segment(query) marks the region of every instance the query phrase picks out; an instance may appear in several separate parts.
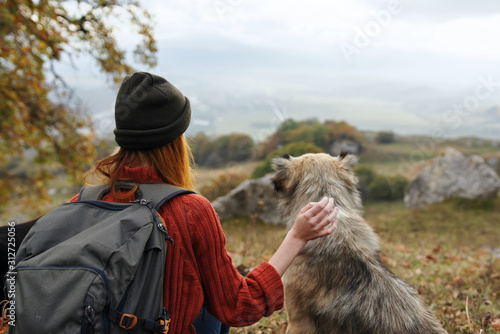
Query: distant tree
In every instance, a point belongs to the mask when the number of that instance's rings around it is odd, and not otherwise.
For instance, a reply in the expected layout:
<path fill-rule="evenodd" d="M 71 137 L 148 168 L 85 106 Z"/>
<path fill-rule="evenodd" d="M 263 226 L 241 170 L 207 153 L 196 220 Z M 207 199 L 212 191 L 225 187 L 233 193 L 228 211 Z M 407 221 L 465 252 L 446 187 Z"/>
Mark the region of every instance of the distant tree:
<path fill-rule="evenodd" d="M 235 133 L 229 134 L 229 141 L 227 151 L 228 156 L 227 157 L 227 161 L 241 162 L 250 160 L 253 156 L 254 148 L 254 144 L 253 139 L 249 136 L 245 134 Z"/>
<path fill-rule="evenodd" d="M 271 135 L 265 140 L 258 144 L 256 148 L 255 158 L 259 160 L 265 159 L 266 156 L 275 150 L 276 150 L 279 145 L 280 140 L 279 136 L 276 132 Z"/>
<path fill-rule="evenodd" d="M 136 0 L 92 0 L 80 1 L 58 0 L 0 0 L 0 108 L 2 115 L 0 123 L 0 201 L 5 204 L 7 200 L 17 197 L 25 198 L 31 195 L 35 204 L 46 195 L 47 182 L 53 175 L 51 168 L 60 167 L 76 178 L 92 159 L 95 153 L 95 145 L 92 140 L 91 121 L 75 107 L 70 85 L 64 82 L 54 69 L 54 64 L 65 57 L 72 59 L 78 55 L 88 55 L 96 60 L 96 66 L 116 83 L 132 69 L 127 60 L 125 51 L 118 46 L 112 26 L 118 18 L 119 23 L 136 29 L 142 40 L 134 52 L 137 62 L 152 66 L 156 64 L 156 44 L 152 34 L 151 16 Z M 20 158 L 32 157 L 36 165 L 27 175 L 21 176 L 6 168 L 7 162 Z"/>
<path fill-rule="evenodd" d="M 333 143 L 347 139 L 358 144 L 361 150 L 363 146 L 364 136 L 351 125 L 345 122 L 326 121 L 322 124 L 316 119 L 312 119 L 297 121 L 291 119 L 287 119 L 280 125 L 276 131 L 265 140 L 258 144 L 256 151 L 256 159 L 264 159 L 266 156 L 282 147 L 292 143 L 310 143 L 321 149 L 325 152 L 330 152 Z"/>
<path fill-rule="evenodd" d="M 203 132 L 198 132 L 195 136 L 187 138 L 192 151 L 194 158 L 195 162 L 199 165 L 203 165 L 211 153 L 211 141 L 209 137 Z"/>
<path fill-rule="evenodd" d="M 376 134 L 375 141 L 380 144 L 386 144 L 394 142 L 394 132 L 382 131 Z"/>
<path fill-rule="evenodd" d="M 283 133 L 281 143 L 285 145 L 296 142 L 308 142 L 313 143 L 317 146 L 321 148 L 325 151 L 328 151 L 330 144 L 330 135 L 328 129 L 322 124 L 318 122 L 314 122 L 310 120 L 304 123 L 300 122 L 297 128 L 286 131 Z"/>
<path fill-rule="evenodd" d="M 334 121 L 328 120 L 323 123 L 331 135 L 331 141 L 334 142 L 347 139 L 352 140 L 360 144 L 363 142 L 363 135 L 353 126 L 343 121 L 338 122 Z"/>
<path fill-rule="evenodd" d="M 246 161 L 253 158 L 254 147 L 254 143 L 251 137 L 244 134 L 234 133 L 213 138 L 208 138 L 204 133 L 199 133 L 190 139 L 191 145 L 196 163 L 201 166 L 214 167 L 219 167 L 225 163 Z"/>
<path fill-rule="evenodd" d="M 215 139 L 213 142 L 214 149 L 217 153 L 223 162 L 237 162 L 249 160 L 252 156 L 253 150 L 253 140 L 248 135 L 236 133 L 232 133 L 232 134 L 221 136 Z"/>
<path fill-rule="evenodd" d="M 313 141 L 315 145 L 323 149 L 324 152 L 328 152 L 331 144 L 332 143 L 330 139 L 330 134 L 328 130 L 325 126 L 326 125 L 318 123 L 313 126 L 312 131 Z"/>
<path fill-rule="evenodd" d="M 283 144 L 287 144 L 297 142 L 313 143 L 314 141 L 313 126 L 309 125 L 303 125 L 295 129 L 287 131 L 283 134 L 282 142 Z"/>
<path fill-rule="evenodd" d="M 300 125 L 298 122 L 292 119 L 286 119 L 281 123 L 276 132 L 278 135 L 282 135 L 284 132 L 288 131 L 293 130 L 299 127 Z"/>

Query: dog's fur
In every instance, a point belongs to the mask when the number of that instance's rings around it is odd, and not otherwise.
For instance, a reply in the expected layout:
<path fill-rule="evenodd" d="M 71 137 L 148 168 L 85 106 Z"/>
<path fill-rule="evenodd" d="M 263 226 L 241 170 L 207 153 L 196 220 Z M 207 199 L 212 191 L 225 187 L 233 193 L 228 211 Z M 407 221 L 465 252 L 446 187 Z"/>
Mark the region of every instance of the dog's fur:
<path fill-rule="evenodd" d="M 357 181 L 354 171 L 358 157 L 343 152 L 339 157 L 321 154 L 308 154 L 295 158 L 287 155 L 274 159 L 273 164 L 277 172 L 273 180 L 278 196 L 284 222 L 291 228 L 299 212 L 307 203 L 320 200 L 325 196 L 334 198 L 339 211 L 337 215 L 338 227 L 330 236 L 310 241 L 297 257 L 284 275 L 285 297 L 285 305 L 288 316 L 288 333 L 369 334 L 407 334 L 446 333 L 433 314 L 424 304 L 415 290 L 394 274 L 381 262 L 379 240 L 373 230 L 363 219 L 360 195 L 356 187 Z"/>

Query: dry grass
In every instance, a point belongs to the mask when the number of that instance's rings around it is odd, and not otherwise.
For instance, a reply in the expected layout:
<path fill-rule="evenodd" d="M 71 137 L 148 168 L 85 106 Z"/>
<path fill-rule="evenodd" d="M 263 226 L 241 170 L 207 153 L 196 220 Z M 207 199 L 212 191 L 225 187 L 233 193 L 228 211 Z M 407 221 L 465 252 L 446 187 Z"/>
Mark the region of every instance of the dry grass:
<path fill-rule="evenodd" d="M 206 185 L 199 188 L 199 193 L 205 197 L 210 201 L 214 201 L 215 199 L 228 193 L 239 185 L 244 181 L 248 179 L 248 175 L 241 173 L 237 173 L 230 171 L 221 173 L 215 178 L 204 184 Z"/>

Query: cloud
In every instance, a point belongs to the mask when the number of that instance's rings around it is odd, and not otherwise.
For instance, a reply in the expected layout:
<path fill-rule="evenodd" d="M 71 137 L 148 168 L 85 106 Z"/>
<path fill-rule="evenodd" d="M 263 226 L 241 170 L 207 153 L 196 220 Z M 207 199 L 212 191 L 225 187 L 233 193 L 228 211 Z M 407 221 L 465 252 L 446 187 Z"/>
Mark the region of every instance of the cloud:
<path fill-rule="evenodd" d="M 271 104 L 284 105 L 295 117 L 341 118 L 359 127 L 411 132 L 429 130 L 435 127 L 443 113 L 455 103 L 459 103 L 474 90 L 478 77 L 492 75 L 499 79 L 500 44 L 496 43 L 500 29 L 500 8 L 497 0 L 418 0 L 352 0 L 269 1 L 259 0 L 191 0 L 168 2 L 157 0 L 142 0 L 143 4 L 153 12 L 156 23 L 155 33 L 159 46 L 159 66 L 154 71 L 166 77 L 192 99 L 196 127 L 200 129 L 209 128 L 221 133 L 237 130 L 255 131 L 251 124 L 271 124 L 265 128 L 275 127 L 277 119 Z M 92 98 L 92 91 L 101 91 L 94 79 L 81 74 L 78 84 L 86 97 Z M 106 97 L 95 94 L 94 98 L 104 100 L 93 104 L 107 110 L 114 100 L 113 93 Z M 349 63 L 341 49 L 343 42 L 358 48 Z M 480 130 L 482 119 L 470 118 L 470 124 L 461 128 L 463 132 Z M 120 45 L 127 45 L 131 34 L 123 26 L 120 32 Z M 500 104 L 497 94 L 480 107 L 485 110 Z M 391 3 L 399 3 L 399 7 L 391 12 Z M 363 39 L 364 34 L 365 45 L 355 44 Z"/>
<path fill-rule="evenodd" d="M 500 55 L 500 45 L 495 43 L 500 26 L 500 11 L 493 8 L 494 1 L 479 0 L 477 5 L 468 1 L 443 1 L 447 4 L 424 1 L 405 0 L 377 1 L 315 1 L 212 0 L 172 2 L 162 2 L 158 0 L 147 0 L 147 4 L 154 9 L 157 23 L 156 34 L 159 41 L 161 60 L 168 61 L 168 54 L 184 50 L 187 61 L 198 64 L 208 63 L 213 66 L 214 57 L 218 58 L 230 67 L 234 64 L 265 66 L 267 61 L 273 61 L 279 53 L 286 68 L 288 58 L 303 58 L 304 62 L 329 62 L 335 67 L 350 65 L 342 51 L 342 45 L 347 43 L 356 47 L 355 43 L 360 34 L 369 35 L 372 28 L 372 36 L 368 36 L 368 42 L 352 57 L 354 62 L 370 61 L 371 53 L 380 51 L 389 59 L 394 60 L 393 52 L 421 53 L 424 57 L 445 56 L 449 58 L 495 61 Z M 380 13 L 389 11 L 391 2 L 399 3 L 398 11 L 394 12 L 386 19 L 387 23 L 380 24 Z M 405 64 L 405 59 L 399 58 L 394 64 Z M 244 62 L 251 57 L 250 62 Z"/>
<path fill-rule="evenodd" d="M 437 1 L 433 0 L 357 0 L 356 2 L 377 8 L 385 8 L 390 1 L 400 3 L 404 10 L 407 17 L 412 21 L 427 22 L 431 21 L 442 22 L 449 20 L 476 17 L 487 17 L 491 15 L 495 15 L 500 13 L 500 9 L 496 0 L 478 0 L 474 1 L 466 0 L 441 0 Z"/>

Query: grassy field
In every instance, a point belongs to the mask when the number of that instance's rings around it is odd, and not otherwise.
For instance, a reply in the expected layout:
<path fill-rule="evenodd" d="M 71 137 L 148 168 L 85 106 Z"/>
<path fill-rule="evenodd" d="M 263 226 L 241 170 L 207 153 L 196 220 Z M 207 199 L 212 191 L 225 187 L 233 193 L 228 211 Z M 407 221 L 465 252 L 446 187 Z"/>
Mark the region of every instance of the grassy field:
<path fill-rule="evenodd" d="M 394 272 L 416 288 L 426 302 L 434 311 L 441 322 L 449 333 L 500 333 L 500 199 L 491 202 L 451 201 L 414 210 L 409 210 L 401 203 L 375 203 L 367 205 L 365 209 L 365 217 L 380 237 L 384 263 Z M 268 260 L 278 246 L 286 233 L 283 227 L 268 225 L 242 218 L 222 222 L 228 241 L 227 247 L 236 266 L 244 273 L 263 261 Z M 286 328 L 286 312 L 282 310 L 252 326 L 243 328 L 233 328 L 231 333 L 282 333 Z"/>

